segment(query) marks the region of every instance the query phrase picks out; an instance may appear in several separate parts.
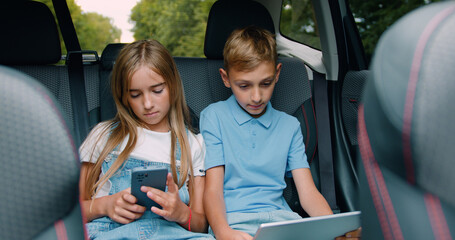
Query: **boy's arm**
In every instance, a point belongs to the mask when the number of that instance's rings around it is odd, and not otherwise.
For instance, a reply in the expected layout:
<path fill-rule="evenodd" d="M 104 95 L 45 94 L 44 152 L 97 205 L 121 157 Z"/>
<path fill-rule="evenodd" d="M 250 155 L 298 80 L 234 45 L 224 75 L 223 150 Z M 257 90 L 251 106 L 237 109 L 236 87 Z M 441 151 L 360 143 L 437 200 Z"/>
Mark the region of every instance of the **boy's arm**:
<path fill-rule="evenodd" d="M 204 195 L 204 206 L 206 213 L 207 218 L 212 229 L 217 239 L 253 239 L 249 234 L 231 229 L 227 221 L 226 215 L 226 211 L 223 192 L 224 182 L 224 166 L 216 166 L 218 167 L 211 168 L 206 171 L 206 187 Z"/>
<path fill-rule="evenodd" d="M 224 182 L 224 166 L 219 166 L 206 170 L 206 187 L 204 195 L 204 206 L 208 220 L 212 229 L 217 237 L 221 235 L 224 232 L 230 230 L 226 217 L 226 211 L 223 192 Z"/>
<path fill-rule="evenodd" d="M 292 170 L 292 175 L 297 189 L 300 202 L 302 207 L 310 216 L 314 216 L 327 215 L 333 214 L 330 207 L 325 199 L 322 195 L 318 190 L 315 185 L 309 168 L 300 168 Z"/>

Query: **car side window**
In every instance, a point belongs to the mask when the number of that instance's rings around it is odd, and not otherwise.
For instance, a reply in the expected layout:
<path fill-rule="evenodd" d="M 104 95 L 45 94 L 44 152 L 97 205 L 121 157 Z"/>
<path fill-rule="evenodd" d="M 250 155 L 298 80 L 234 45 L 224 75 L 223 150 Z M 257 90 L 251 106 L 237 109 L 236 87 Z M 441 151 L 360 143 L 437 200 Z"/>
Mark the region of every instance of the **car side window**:
<path fill-rule="evenodd" d="M 321 50 L 321 46 L 319 34 L 317 27 L 312 1 L 304 0 L 284 0 L 282 4 L 280 24 L 280 33 L 284 36 L 290 39 L 314 48 L 320 50 Z"/>

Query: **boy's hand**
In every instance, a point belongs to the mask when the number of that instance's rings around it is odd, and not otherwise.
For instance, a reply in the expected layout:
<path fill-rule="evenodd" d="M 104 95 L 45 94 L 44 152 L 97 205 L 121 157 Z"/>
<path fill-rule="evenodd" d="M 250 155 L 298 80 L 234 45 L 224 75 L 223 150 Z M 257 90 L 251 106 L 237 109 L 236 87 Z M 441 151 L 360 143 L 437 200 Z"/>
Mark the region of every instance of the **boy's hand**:
<path fill-rule="evenodd" d="M 336 237 L 335 240 L 357 240 L 361 239 L 361 227 L 353 231 L 349 232 L 342 236 Z"/>
<path fill-rule="evenodd" d="M 143 186 L 141 187 L 141 191 L 146 192 L 148 197 L 160 205 L 163 209 L 160 209 L 154 206 L 151 209 L 152 212 L 165 218 L 166 220 L 176 222 L 182 225 L 187 223 L 189 216 L 190 212 L 189 208 L 186 204 L 182 202 L 179 196 L 178 186 L 175 183 L 170 172 L 169 174 L 168 172 L 166 186 L 167 184 L 167 192 L 162 191 L 151 187 Z"/>
<path fill-rule="evenodd" d="M 126 189 L 113 195 L 108 196 L 105 209 L 107 214 L 106 215 L 116 222 L 123 224 L 129 223 L 141 217 L 147 208 L 136 204 L 136 199 L 131 193 L 130 187 Z"/>

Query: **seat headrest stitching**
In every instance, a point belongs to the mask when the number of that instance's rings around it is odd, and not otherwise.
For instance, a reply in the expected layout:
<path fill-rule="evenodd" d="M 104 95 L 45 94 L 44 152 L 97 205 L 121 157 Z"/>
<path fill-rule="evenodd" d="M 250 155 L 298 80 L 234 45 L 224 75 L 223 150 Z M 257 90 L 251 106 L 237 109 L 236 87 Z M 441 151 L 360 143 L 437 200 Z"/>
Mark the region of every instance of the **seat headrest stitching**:
<path fill-rule="evenodd" d="M 369 188 L 372 196 L 373 201 L 385 239 L 403 239 L 403 235 L 392 203 L 381 171 L 374 157 L 374 156 L 369 138 L 366 127 L 364 112 L 364 106 L 362 103 L 359 107 L 358 122 L 358 127 L 359 131 L 358 134 L 359 148 L 367 179 Z"/>

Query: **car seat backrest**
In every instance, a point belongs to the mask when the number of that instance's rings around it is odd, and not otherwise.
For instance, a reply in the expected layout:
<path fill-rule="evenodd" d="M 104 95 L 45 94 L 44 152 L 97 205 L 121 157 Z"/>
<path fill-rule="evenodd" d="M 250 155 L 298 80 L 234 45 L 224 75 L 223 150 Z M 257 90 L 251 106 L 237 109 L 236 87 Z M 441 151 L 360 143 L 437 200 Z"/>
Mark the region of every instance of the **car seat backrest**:
<path fill-rule="evenodd" d="M 48 7 L 44 3 L 33 1 L 10 1 L 0 9 L 0 29 L 2 32 L 2 38 L 0 38 L 0 64 L 7 65 L 27 74 L 36 79 L 47 87 L 54 95 L 62 106 L 65 118 L 71 131 L 74 132 L 78 123 L 74 117 L 74 103 L 72 99 L 71 86 L 67 65 L 59 64 L 58 63 L 62 57 L 61 50 L 60 39 L 56 22 L 54 16 Z M 86 88 L 86 92 L 81 94 L 87 98 L 88 111 L 92 110 L 99 105 L 98 92 L 94 89 L 98 87 L 98 64 L 84 64 L 84 72 Z M 85 117 L 88 113 L 81 113 Z"/>
<path fill-rule="evenodd" d="M 55 239 L 59 236 L 68 239 L 84 239 L 84 230 L 78 195 L 79 165 L 78 154 L 71 135 L 63 118 L 60 106 L 47 88 L 30 77 L 11 68 L 0 66 L 0 123 L 0 175 L 2 179 L 0 183 L 0 239 L 28 239 L 32 238 Z"/>
<path fill-rule="evenodd" d="M 361 194 L 360 199 L 362 214 L 362 238 L 371 239 L 453 239 L 455 235 L 455 158 L 455 149 L 453 145 L 455 141 L 455 114 L 453 110 L 455 83 L 455 49 L 453 43 L 455 39 L 455 2 L 436 3 L 417 9 L 400 19 L 385 32 L 378 43 L 370 69 L 371 73 L 366 86 L 359 112 L 359 145 L 363 167 L 361 171 Z"/>
<path fill-rule="evenodd" d="M 219 0 L 213 4 L 208 17 L 205 39 L 204 46 L 204 52 L 207 58 L 212 59 L 223 59 L 223 52 L 224 44 L 232 31 L 238 28 L 254 25 L 268 30 L 272 33 L 275 33 L 275 31 L 272 18 L 266 8 L 260 3 L 250 0 Z"/>
<path fill-rule="evenodd" d="M 102 106 L 100 109 L 100 121 L 105 121 L 113 118 L 117 112 L 116 110 L 115 103 L 112 97 L 112 94 L 110 86 L 110 79 L 113 67 L 115 63 L 117 57 L 120 51 L 125 45 L 121 43 L 113 43 L 107 45 L 103 51 L 101 57 L 100 61 L 100 65 L 99 78 L 100 78 L 99 85 L 99 90 L 100 106 Z"/>
<path fill-rule="evenodd" d="M 0 40 L 0 64 L 11 65 L 53 64 L 59 61 L 61 57 L 61 49 L 57 26 L 52 13 L 46 5 L 40 2 L 28 1 L 7 1 L 9 2 L 0 9 L 0 25 L 2 33 Z"/>

